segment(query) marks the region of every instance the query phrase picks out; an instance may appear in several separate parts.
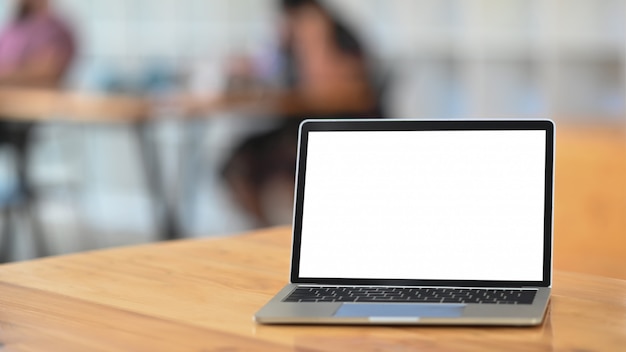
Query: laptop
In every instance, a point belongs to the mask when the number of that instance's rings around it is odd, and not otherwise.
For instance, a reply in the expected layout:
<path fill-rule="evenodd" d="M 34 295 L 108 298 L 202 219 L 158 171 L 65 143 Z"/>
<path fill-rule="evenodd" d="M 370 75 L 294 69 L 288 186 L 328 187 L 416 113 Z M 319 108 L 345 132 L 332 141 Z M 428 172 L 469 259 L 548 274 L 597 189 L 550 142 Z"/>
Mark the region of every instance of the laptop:
<path fill-rule="evenodd" d="M 551 289 L 554 149 L 554 123 L 548 120 L 497 121 L 493 120 L 441 120 L 437 121 L 369 119 L 365 120 L 307 120 L 300 125 L 295 198 L 290 283 L 255 314 L 256 322 L 266 324 L 366 324 L 499 325 L 527 326 L 541 324 L 547 309 Z"/>

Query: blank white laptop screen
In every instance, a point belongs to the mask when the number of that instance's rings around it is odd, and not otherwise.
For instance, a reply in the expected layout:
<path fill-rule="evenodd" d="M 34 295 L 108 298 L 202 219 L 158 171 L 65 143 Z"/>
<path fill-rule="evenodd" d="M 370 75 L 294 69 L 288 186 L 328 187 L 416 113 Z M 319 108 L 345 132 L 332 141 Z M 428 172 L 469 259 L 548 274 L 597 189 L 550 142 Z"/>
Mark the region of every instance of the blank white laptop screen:
<path fill-rule="evenodd" d="M 337 278 L 382 279 L 541 281 L 543 277 L 545 169 L 546 132 L 539 130 L 481 131 L 311 131 L 308 136 L 299 272 L 301 278 Z"/>

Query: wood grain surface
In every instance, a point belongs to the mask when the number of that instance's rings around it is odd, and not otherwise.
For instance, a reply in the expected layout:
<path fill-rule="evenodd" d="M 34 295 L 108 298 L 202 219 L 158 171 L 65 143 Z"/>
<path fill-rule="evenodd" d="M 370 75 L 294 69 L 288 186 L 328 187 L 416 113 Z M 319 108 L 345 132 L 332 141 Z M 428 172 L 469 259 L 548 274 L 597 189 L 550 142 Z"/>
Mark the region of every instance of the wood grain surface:
<path fill-rule="evenodd" d="M 252 321 L 252 314 L 287 282 L 289 264 L 290 228 L 278 228 L 233 237 L 179 241 L 93 252 L 5 265 L 0 270 L 0 339 L 8 351 L 97 351 L 130 350 L 146 351 L 265 350 L 331 351 L 430 350 L 458 351 L 495 350 L 521 351 L 554 350 L 617 350 L 626 345 L 626 281 L 583 274 L 557 271 L 549 315 L 542 326 L 531 328 L 341 327 L 307 326 L 260 326 Z"/>

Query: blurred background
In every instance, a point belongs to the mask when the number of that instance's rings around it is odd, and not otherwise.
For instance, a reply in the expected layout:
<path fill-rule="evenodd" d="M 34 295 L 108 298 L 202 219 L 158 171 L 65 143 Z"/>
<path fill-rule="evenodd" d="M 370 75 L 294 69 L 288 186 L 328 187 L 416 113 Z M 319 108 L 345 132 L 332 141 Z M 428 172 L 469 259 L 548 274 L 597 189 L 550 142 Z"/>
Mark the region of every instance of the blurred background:
<path fill-rule="evenodd" d="M 552 118 L 561 126 L 619 129 L 626 125 L 626 0 L 330 0 L 325 2 L 357 33 L 384 78 L 384 92 L 380 96 L 388 117 L 428 119 L 503 118 Z M 63 85 L 69 90 L 101 94 L 117 94 L 156 100 L 179 93 L 210 97 L 224 91 L 229 83 L 226 72 L 234 57 L 258 57 L 277 43 L 279 16 L 275 0 L 58 0 L 49 2 L 74 31 L 77 52 Z M 38 211 L 50 245 L 50 254 L 148 242 L 159 239 L 134 127 L 123 123 L 70 122 L 61 118 L 40 122 L 33 133 L 30 163 L 34 185 L 38 191 Z M 235 203 L 218 174 L 242 133 L 264 123 L 247 113 L 225 110 L 197 113 L 194 119 L 181 119 L 181 109 L 164 103 L 155 109 L 150 131 L 159 151 L 161 180 L 176 203 L 175 211 L 185 236 L 194 237 L 233 233 L 258 226 Z M 14 179 L 8 152 L 0 150 L 0 189 L 10 189 Z M 29 236 L 19 236 L 13 253 L 16 260 L 35 257 Z M 12 18 L 15 1 L 1 1 L 0 24 L 6 25 Z M 28 224 L 17 224 L 18 231 L 28 231 Z"/>

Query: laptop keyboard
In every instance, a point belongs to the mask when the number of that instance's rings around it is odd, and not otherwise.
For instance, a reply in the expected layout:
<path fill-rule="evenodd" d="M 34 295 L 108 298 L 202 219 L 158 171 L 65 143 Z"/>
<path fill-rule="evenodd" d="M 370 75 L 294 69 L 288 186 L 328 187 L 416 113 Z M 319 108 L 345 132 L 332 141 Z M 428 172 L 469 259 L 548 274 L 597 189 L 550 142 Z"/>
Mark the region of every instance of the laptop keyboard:
<path fill-rule="evenodd" d="M 310 287 L 298 287 L 282 301 L 287 302 L 392 302 L 405 303 L 409 302 L 426 303 L 467 303 L 490 304 L 532 304 L 537 290 L 507 289 L 482 289 L 460 288 L 430 288 L 396 287 L 365 287 L 361 286 L 351 287 L 341 287 L 331 286 L 325 287 L 314 286 Z"/>

